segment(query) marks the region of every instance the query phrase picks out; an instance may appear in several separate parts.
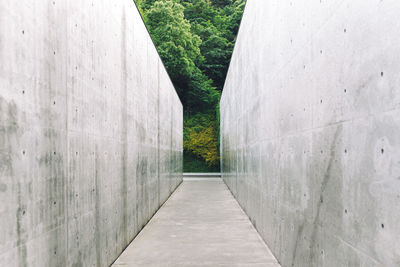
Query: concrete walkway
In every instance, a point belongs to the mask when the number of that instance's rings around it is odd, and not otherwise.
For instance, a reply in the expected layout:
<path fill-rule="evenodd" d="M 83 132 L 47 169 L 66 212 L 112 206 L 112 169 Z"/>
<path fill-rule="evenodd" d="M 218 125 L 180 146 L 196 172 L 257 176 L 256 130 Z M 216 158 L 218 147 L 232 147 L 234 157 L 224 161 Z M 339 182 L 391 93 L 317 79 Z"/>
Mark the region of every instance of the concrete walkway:
<path fill-rule="evenodd" d="M 244 213 L 223 182 L 219 179 L 189 179 L 184 181 L 176 191 L 162 207 L 117 260 L 113 266 L 169 266 L 173 267 L 186 266 L 254 266 L 276 267 L 280 266 L 272 254 L 253 227 L 248 218 Z"/>

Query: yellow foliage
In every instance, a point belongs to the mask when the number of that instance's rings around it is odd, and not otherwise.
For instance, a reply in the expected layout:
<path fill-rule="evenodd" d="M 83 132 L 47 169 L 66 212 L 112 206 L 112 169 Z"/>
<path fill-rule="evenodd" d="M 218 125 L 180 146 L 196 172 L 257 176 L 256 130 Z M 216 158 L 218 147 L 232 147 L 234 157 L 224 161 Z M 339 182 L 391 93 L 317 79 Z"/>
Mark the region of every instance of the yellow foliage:
<path fill-rule="evenodd" d="M 184 141 L 184 146 L 185 150 L 189 151 L 195 155 L 199 157 L 204 159 L 208 166 L 213 166 L 217 164 L 219 159 L 217 144 L 216 131 L 215 133 L 214 123 L 210 123 L 209 126 L 203 128 L 199 131 L 191 130 L 189 133 L 189 138 Z"/>

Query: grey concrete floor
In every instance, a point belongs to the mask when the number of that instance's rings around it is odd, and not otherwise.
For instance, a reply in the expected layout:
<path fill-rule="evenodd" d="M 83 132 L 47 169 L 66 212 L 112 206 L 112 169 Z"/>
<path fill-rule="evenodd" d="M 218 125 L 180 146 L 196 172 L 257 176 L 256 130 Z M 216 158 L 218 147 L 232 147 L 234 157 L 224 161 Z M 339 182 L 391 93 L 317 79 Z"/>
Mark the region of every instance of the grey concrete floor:
<path fill-rule="evenodd" d="M 185 180 L 128 247 L 112 266 L 171 266 L 175 267 L 184 266 L 255 266 L 276 267 L 280 266 L 268 248 L 262 240 L 224 183 L 219 179 Z"/>

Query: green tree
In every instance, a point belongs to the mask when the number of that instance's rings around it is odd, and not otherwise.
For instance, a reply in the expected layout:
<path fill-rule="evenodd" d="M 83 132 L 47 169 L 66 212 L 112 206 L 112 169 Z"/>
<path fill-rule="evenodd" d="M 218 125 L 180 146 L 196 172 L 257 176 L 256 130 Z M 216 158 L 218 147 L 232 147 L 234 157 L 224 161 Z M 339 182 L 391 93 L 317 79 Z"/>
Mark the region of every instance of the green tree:
<path fill-rule="evenodd" d="M 244 6 L 246 0 L 135 0 L 148 28 L 159 53 L 184 106 L 184 139 L 185 171 L 217 171 L 219 167 L 218 140 L 219 125 L 217 113 L 219 99 L 223 88 L 225 78 Z"/>
<path fill-rule="evenodd" d="M 227 6 L 232 5 L 232 0 L 212 0 L 212 3 L 214 6 L 222 8 Z"/>
<path fill-rule="evenodd" d="M 183 7 L 182 5 L 171 0 L 165 0 L 161 1 L 157 1 L 145 12 L 148 29 L 152 36 L 154 42 L 168 72 L 176 86 L 179 95 L 183 95 L 186 88 L 196 70 L 196 64 L 200 64 L 203 60 L 199 47 L 201 43 L 200 37 L 192 33 L 190 23 L 184 18 Z"/>

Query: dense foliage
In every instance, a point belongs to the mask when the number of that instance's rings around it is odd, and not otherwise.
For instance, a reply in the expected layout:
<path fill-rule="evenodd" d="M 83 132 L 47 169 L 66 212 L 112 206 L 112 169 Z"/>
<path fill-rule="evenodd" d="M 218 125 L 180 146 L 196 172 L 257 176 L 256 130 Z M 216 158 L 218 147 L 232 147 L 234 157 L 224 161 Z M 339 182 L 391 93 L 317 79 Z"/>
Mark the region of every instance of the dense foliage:
<path fill-rule="evenodd" d="M 135 0 L 160 55 L 175 87 L 184 107 L 184 154 L 185 158 L 184 165 L 185 171 L 218 171 L 219 167 L 218 138 L 218 127 L 217 108 L 230 60 L 236 35 L 246 0 Z"/>

